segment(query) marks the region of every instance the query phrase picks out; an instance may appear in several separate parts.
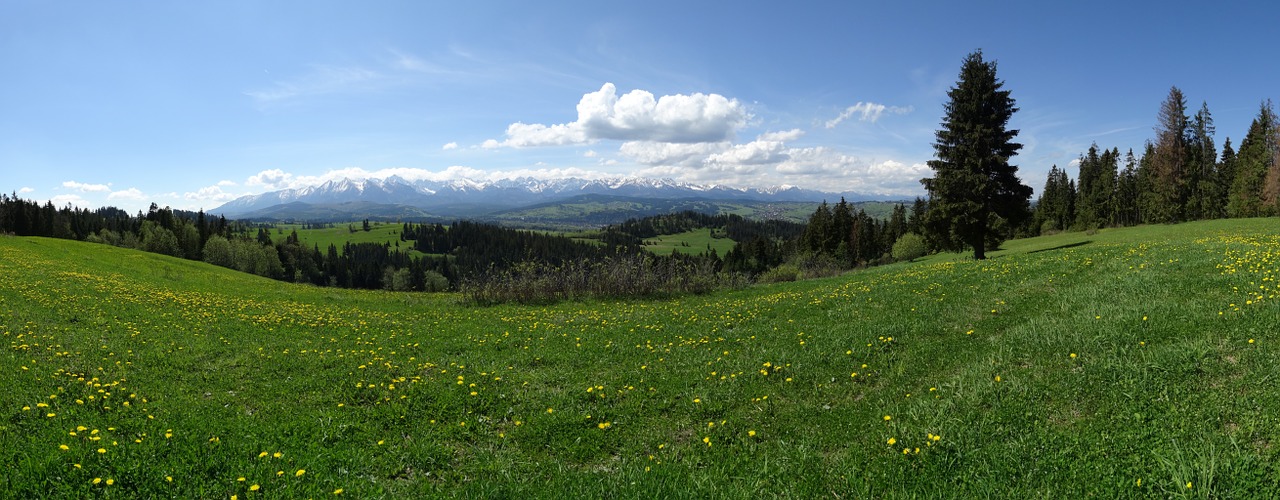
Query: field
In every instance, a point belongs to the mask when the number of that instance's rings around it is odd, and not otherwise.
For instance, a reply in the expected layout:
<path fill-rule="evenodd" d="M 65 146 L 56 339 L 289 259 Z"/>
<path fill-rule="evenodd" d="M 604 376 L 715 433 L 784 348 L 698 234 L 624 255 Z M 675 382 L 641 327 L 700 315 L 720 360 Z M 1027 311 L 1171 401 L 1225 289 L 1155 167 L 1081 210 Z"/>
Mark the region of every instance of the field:
<path fill-rule="evenodd" d="M 712 229 L 705 228 L 672 235 L 663 235 L 644 240 L 646 250 L 658 255 L 670 255 L 676 251 L 688 255 L 698 255 L 708 253 L 710 248 L 715 250 L 717 254 L 722 257 L 734 248 L 736 242 L 724 236 L 721 230 L 721 237 L 712 237 Z"/>
<path fill-rule="evenodd" d="M 1015 241 L 983 263 L 952 254 L 835 277 L 661 301 L 569 303 L 546 307 L 463 307 L 454 295 L 351 291 L 291 285 L 168 257 L 64 240 L 0 237 L 0 446 L 5 464 L 4 497 L 412 497 L 437 495 L 531 497 L 871 497 L 875 496 L 1012 497 L 1266 497 L 1278 490 L 1280 301 L 1275 294 L 1280 247 L 1274 218 L 1073 233 Z"/>
<path fill-rule="evenodd" d="M 422 255 L 411 248 L 414 242 L 402 242 L 399 235 L 404 225 L 396 223 L 370 222 L 370 231 L 363 231 L 361 221 L 347 223 L 335 223 L 333 227 L 326 228 L 306 229 L 300 224 L 278 224 L 269 230 L 274 243 L 281 243 L 294 231 L 298 233 L 298 238 L 304 247 L 310 248 L 317 245 L 321 252 L 325 252 L 330 245 L 334 245 L 340 254 L 345 243 L 370 243 L 389 244 L 394 248 L 398 244 L 414 255 Z"/>

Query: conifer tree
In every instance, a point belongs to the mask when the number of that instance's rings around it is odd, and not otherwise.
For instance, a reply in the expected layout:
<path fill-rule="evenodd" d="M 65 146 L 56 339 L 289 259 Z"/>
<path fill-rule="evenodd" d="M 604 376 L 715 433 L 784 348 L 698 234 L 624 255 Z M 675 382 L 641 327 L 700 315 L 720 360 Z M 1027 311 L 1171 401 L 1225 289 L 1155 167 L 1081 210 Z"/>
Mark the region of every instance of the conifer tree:
<path fill-rule="evenodd" d="M 1153 197 L 1149 209 L 1148 220 L 1154 222 L 1175 222 L 1183 220 L 1188 189 L 1186 133 L 1189 119 L 1186 115 L 1186 100 L 1181 90 L 1174 86 L 1160 108 L 1153 155 L 1150 160 L 1150 178 Z"/>
<path fill-rule="evenodd" d="M 1235 177 L 1232 183 L 1228 203 L 1228 212 L 1231 217 L 1254 217 L 1264 214 L 1263 188 L 1269 172 L 1276 164 L 1276 156 L 1280 146 L 1280 139 L 1277 135 L 1280 131 L 1280 126 L 1270 100 L 1266 100 L 1260 107 L 1259 114 L 1253 121 L 1235 157 Z"/>
<path fill-rule="evenodd" d="M 1019 131 L 1007 128 L 1009 120 L 1018 107 L 996 75 L 997 63 L 984 61 L 980 50 L 965 57 L 957 84 L 949 92 L 941 129 L 936 132 L 935 153 L 937 159 L 927 162 L 936 175 L 922 180 L 930 196 L 930 209 L 926 218 L 926 227 L 932 241 L 941 248 L 959 250 L 966 246 L 972 247 L 975 259 L 985 259 L 987 247 L 994 248 L 1008 236 L 1010 228 L 1018 227 L 1028 215 L 1028 201 L 1033 191 L 1017 177 L 1017 167 L 1008 162 L 1023 146 L 1013 141 Z"/>

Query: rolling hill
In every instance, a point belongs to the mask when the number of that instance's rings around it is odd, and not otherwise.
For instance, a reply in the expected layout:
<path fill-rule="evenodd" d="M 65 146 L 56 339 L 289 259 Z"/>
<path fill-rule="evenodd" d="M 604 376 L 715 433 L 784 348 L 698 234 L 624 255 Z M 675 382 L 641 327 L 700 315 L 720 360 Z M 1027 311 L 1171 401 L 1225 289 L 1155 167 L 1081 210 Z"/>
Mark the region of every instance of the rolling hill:
<path fill-rule="evenodd" d="M 0 408 L 7 494 L 17 497 L 320 497 L 523 496 L 730 497 L 780 496 L 1069 497 L 1268 496 L 1280 486 L 1276 447 L 1280 392 L 1269 382 L 1280 376 L 1280 304 L 1276 292 L 1280 245 L 1273 218 L 1141 227 L 1010 241 L 985 262 L 951 253 L 835 277 L 665 300 L 474 308 L 460 306 L 453 295 L 353 291 L 284 284 L 189 261 L 69 240 L 0 237 Z"/>

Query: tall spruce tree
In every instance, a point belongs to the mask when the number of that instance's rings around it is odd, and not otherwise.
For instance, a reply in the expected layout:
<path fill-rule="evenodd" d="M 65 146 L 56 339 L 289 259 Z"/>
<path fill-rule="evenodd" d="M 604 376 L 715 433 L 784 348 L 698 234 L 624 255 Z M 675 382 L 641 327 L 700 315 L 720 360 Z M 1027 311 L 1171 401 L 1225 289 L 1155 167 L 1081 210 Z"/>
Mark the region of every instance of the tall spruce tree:
<path fill-rule="evenodd" d="M 1271 101 L 1267 99 L 1260 107 L 1259 114 L 1253 121 L 1235 157 L 1235 177 L 1232 181 L 1228 203 L 1228 212 L 1231 217 L 1255 217 L 1265 213 L 1264 194 L 1264 186 L 1268 173 L 1276 164 L 1276 156 L 1280 148 L 1280 123 L 1273 109 Z"/>
<path fill-rule="evenodd" d="M 1186 212 L 1187 219 L 1206 219 L 1217 218 L 1220 206 L 1215 200 L 1215 191 L 1217 171 L 1217 152 L 1214 142 L 1215 129 L 1213 119 L 1207 107 L 1207 103 L 1202 102 L 1202 107 L 1192 118 L 1186 131 L 1188 196 Z"/>
<path fill-rule="evenodd" d="M 987 249 L 997 247 L 1029 214 L 1029 199 L 1033 191 L 1017 177 L 1017 167 L 1008 162 L 1023 146 L 1013 141 L 1019 131 L 1007 128 L 1010 117 L 1019 109 L 996 75 L 997 63 L 984 61 L 980 50 L 968 55 L 964 60 L 957 85 L 950 90 L 941 129 L 936 132 L 935 152 L 937 159 L 927 162 L 936 175 L 922 180 L 930 196 L 926 226 L 931 240 L 941 248 L 960 251 L 965 246 L 972 247 L 975 259 L 985 259 Z"/>
<path fill-rule="evenodd" d="M 1186 131 L 1188 127 L 1188 118 L 1186 114 L 1186 101 L 1182 91 L 1174 85 L 1159 110 L 1153 156 L 1150 160 L 1151 185 L 1153 196 L 1147 220 L 1154 222 L 1175 222 L 1184 220 L 1188 189 Z"/>

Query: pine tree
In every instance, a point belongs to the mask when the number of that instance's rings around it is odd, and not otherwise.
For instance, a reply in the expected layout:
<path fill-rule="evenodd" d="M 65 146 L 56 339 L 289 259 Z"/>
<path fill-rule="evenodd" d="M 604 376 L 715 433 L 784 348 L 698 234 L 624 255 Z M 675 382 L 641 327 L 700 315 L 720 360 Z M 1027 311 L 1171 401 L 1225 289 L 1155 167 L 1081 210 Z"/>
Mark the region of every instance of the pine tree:
<path fill-rule="evenodd" d="M 1186 144 L 1187 150 L 1188 196 L 1187 219 L 1195 219 L 1216 218 L 1218 213 L 1215 197 L 1217 154 L 1213 136 L 1215 132 L 1214 122 L 1206 103 L 1202 102 L 1202 107 L 1192 118 L 1187 130 Z"/>
<path fill-rule="evenodd" d="M 1228 214 L 1232 217 L 1253 217 L 1264 214 L 1264 184 L 1270 171 L 1275 167 L 1277 151 L 1280 150 L 1280 140 L 1277 136 L 1280 131 L 1280 125 L 1269 99 L 1261 105 L 1258 117 L 1254 119 L 1235 157 L 1235 176 L 1232 182 L 1228 203 Z"/>
<path fill-rule="evenodd" d="M 1236 154 L 1231 144 L 1231 139 L 1227 138 L 1224 143 L 1221 155 L 1215 169 L 1215 180 L 1213 197 L 1213 204 L 1216 217 L 1228 217 L 1228 201 L 1232 183 L 1236 175 Z"/>
<path fill-rule="evenodd" d="M 1140 222 L 1139 207 L 1139 195 L 1137 161 L 1131 148 L 1125 156 L 1125 166 L 1118 176 L 1114 199 L 1114 204 L 1117 224 L 1124 226 L 1136 225 Z"/>
<path fill-rule="evenodd" d="M 1188 127 L 1188 118 L 1186 114 L 1186 99 L 1179 88 L 1171 87 L 1168 97 L 1162 104 L 1159 112 L 1153 156 L 1150 162 L 1151 186 L 1154 197 L 1150 207 L 1149 220 L 1156 222 L 1176 222 L 1184 219 L 1188 188 L 1186 131 Z"/>
<path fill-rule="evenodd" d="M 1008 129 L 1008 121 L 1016 110 L 1015 102 L 996 75 L 997 63 L 983 61 L 981 50 L 965 57 L 957 85 L 947 92 L 950 100 L 944 107 L 945 115 L 934 146 L 937 159 L 927 162 L 936 176 L 921 180 L 930 194 L 930 209 L 925 221 L 932 240 L 944 249 L 959 250 L 967 245 L 973 248 L 975 259 L 985 259 L 987 247 L 996 248 L 1008 235 L 1010 228 L 1018 227 L 1028 215 L 1028 201 L 1033 191 L 1017 178 L 1017 167 L 1008 162 L 1023 146 L 1013 141 L 1019 131 Z"/>

